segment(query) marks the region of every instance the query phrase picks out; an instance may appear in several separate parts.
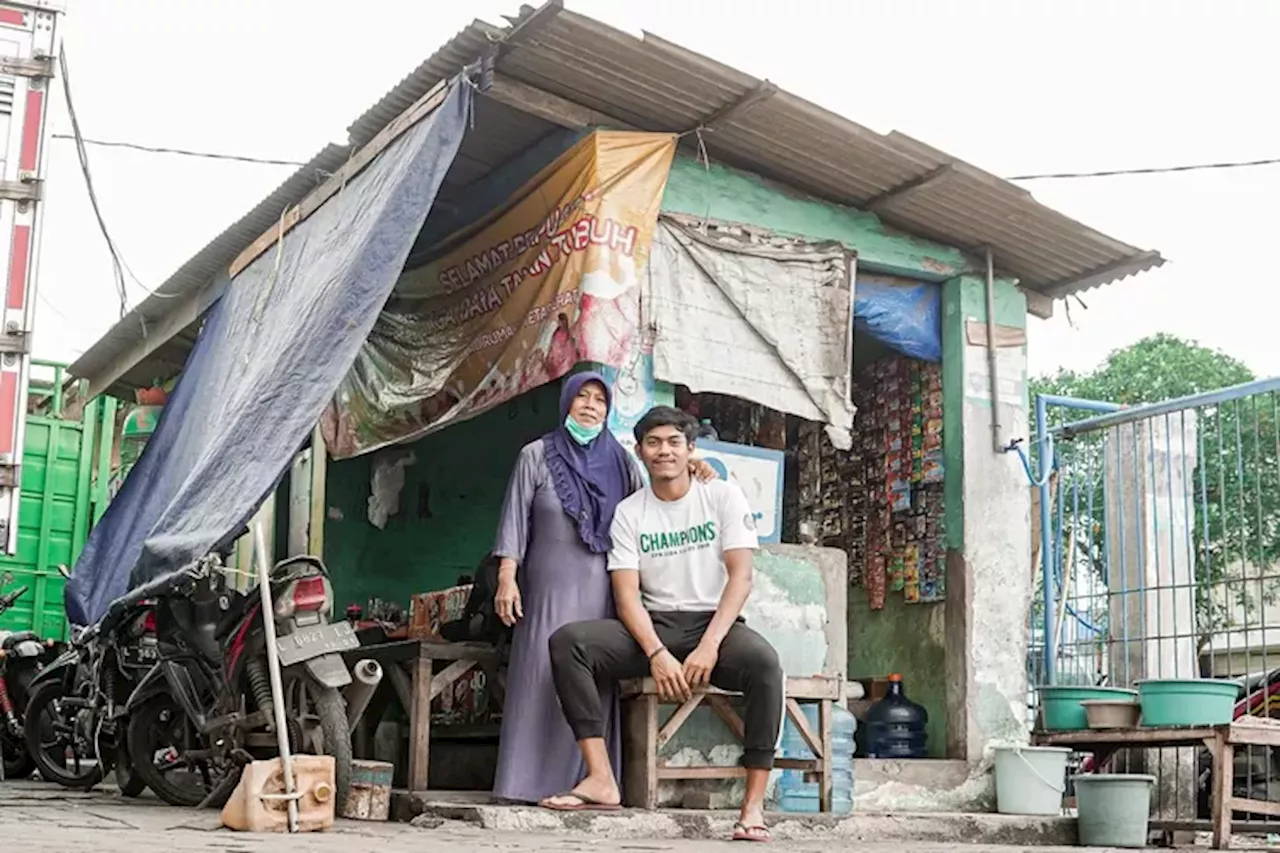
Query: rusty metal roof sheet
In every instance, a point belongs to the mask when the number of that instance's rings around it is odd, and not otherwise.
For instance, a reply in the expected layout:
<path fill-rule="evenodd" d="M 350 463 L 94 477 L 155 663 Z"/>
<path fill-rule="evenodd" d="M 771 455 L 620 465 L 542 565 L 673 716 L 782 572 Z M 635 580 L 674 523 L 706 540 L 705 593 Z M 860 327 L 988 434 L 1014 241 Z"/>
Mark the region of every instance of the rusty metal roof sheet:
<path fill-rule="evenodd" d="M 1024 189 L 900 133 L 881 134 L 740 71 L 647 33 L 639 38 L 562 8 L 560 0 L 553 0 L 537 10 L 525 6 L 506 28 L 476 21 L 457 34 L 350 125 L 350 145 L 359 147 L 434 86 L 499 46 L 496 69 L 502 77 L 547 92 L 632 128 L 660 131 L 705 130 L 700 135 L 711 158 L 790 185 L 824 199 L 872 211 L 894 227 L 974 253 L 990 247 L 1000 272 L 1017 277 L 1023 288 L 1055 299 L 1112 282 L 1164 264 L 1162 256 L 1117 241 L 1040 204 Z M 329 146 L 246 216 L 198 253 L 158 290 L 175 296 L 201 287 L 272 224 L 286 205 L 300 201 L 314 185 L 315 173 L 335 170 L 349 153 L 345 146 Z M 548 132 L 549 122 L 483 97 L 477 103 L 477 132 L 469 135 L 440 195 L 445 200 Z M 145 301 L 71 366 L 75 375 L 92 378 L 117 365 L 116 392 L 150 382 L 147 370 L 184 357 L 195 323 L 170 344 L 157 343 L 154 357 L 166 363 L 118 365 L 119 358 L 137 350 L 144 323 L 160 323 L 178 300 L 153 296 Z"/>

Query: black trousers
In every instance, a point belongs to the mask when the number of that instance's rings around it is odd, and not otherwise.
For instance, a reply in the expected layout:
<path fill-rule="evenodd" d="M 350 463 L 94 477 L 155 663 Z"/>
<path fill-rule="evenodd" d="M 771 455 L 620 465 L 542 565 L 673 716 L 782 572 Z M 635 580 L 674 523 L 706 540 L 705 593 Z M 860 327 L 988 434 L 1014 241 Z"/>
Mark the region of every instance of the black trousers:
<path fill-rule="evenodd" d="M 604 737 L 604 713 L 600 699 L 600 685 L 650 675 L 650 664 L 642 649 L 619 619 L 605 619 L 568 624 L 553 634 L 549 641 L 553 675 L 562 710 L 577 740 Z M 778 657 L 770 643 L 740 620 L 733 625 L 719 648 L 718 662 L 711 675 L 712 684 L 721 689 L 744 693 L 744 767 L 771 769 L 783 717 L 785 681 Z M 703 612 L 650 612 L 657 636 L 676 659 L 684 660 L 700 642 L 714 614 Z"/>

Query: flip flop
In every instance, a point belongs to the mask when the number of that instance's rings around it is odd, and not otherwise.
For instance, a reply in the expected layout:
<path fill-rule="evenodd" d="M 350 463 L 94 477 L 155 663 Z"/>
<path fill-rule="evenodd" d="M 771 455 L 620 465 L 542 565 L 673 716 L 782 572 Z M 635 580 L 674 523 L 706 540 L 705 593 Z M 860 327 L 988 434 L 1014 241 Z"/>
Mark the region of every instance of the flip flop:
<path fill-rule="evenodd" d="M 539 806 L 548 810 L 562 812 L 580 812 L 584 811 L 613 812 L 622 810 L 620 805 L 603 803 L 581 793 L 573 791 L 566 791 L 543 800 Z M 578 800 L 578 804 L 552 804 L 551 799 L 572 798 Z"/>
<path fill-rule="evenodd" d="M 732 841 L 739 842 L 769 843 L 771 840 L 771 834 L 767 827 L 762 825 L 754 826 L 749 826 L 741 822 L 734 823 Z"/>

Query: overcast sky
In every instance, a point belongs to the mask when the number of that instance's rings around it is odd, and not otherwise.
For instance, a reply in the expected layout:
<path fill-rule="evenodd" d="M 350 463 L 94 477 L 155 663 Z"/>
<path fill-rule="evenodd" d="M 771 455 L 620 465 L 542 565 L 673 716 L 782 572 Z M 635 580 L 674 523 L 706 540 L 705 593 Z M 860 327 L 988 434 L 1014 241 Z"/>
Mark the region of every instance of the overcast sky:
<path fill-rule="evenodd" d="M 1280 115 L 1274 107 L 1280 62 L 1273 38 L 1280 29 L 1280 3 L 1263 0 L 1075 0 L 1064 2 L 909 0 L 790 0 L 784 14 L 752 12 L 778 6 L 714 0 L 569 0 L 568 7 L 637 34 L 646 30 L 759 76 L 880 132 L 896 129 L 1000 175 L 1157 166 L 1280 157 Z M 328 141 L 345 142 L 345 126 L 428 55 L 476 16 L 496 24 L 518 11 L 519 0 L 425 3 L 420 0 L 70 0 L 64 34 L 81 131 L 92 138 L 306 161 Z M 1088 309 L 1073 304 L 1070 326 L 1060 302 L 1055 320 L 1031 323 L 1030 371 L 1092 367 L 1110 350 L 1162 330 L 1227 350 L 1261 374 L 1280 374 L 1273 268 L 1280 166 L 1183 174 L 1027 183 L 1038 199 L 1119 239 L 1166 254 L 1168 266 L 1084 295 Z M 286 178 L 293 169 L 90 148 L 94 181 L 112 237 L 137 278 L 150 289 Z M 101 335 L 119 315 L 108 253 L 98 233 L 70 141 L 53 141 L 47 194 L 36 339 L 37 356 L 71 360 Z M 54 102 L 54 131 L 70 129 L 61 97 Z M 131 304 L 144 293 L 131 283 Z"/>

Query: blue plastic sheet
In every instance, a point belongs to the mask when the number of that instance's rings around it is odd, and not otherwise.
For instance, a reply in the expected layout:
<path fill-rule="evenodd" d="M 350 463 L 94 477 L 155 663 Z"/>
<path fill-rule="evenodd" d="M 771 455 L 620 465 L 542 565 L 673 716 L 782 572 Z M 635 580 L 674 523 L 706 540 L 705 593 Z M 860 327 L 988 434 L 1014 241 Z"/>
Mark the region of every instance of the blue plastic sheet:
<path fill-rule="evenodd" d="M 942 358 L 941 327 L 941 286 L 932 283 L 877 276 L 858 276 L 854 296 L 854 330 L 867 334 L 903 355 L 931 362 L 940 362 Z"/>
<path fill-rule="evenodd" d="M 349 369 L 395 283 L 470 123 L 472 87 L 457 83 L 437 111 L 400 137 L 322 207 L 288 233 L 278 253 L 274 246 L 228 283 L 208 316 L 179 381 L 144 452 L 91 535 L 66 587 L 67 616 L 73 624 L 95 624 L 119 597 L 158 590 L 201 556 L 232 543 L 280 480 Z"/>

